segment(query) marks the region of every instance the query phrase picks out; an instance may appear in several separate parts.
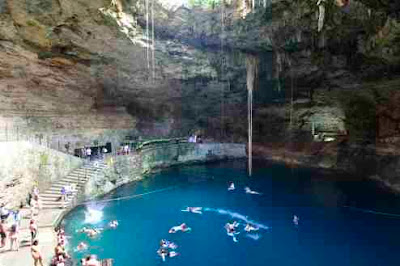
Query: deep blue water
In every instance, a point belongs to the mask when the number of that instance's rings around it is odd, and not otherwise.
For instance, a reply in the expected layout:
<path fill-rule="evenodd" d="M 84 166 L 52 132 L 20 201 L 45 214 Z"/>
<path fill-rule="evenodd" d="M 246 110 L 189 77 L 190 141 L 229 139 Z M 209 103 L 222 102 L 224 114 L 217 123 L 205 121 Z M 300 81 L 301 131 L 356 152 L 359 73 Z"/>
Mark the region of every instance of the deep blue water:
<path fill-rule="evenodd" d="M 119 227 L 115 230 L 105 230 L 98 238 L 90 239 L 84 235 L 73 233 L 84 225 L 86 207 L 78 207 L 67 216 L 64 222 L 67 234 L 71 235 L 70 244 L 71 249 L 83 240 L 91 246 L 87 252 L 71 252 L 74 258 L 78 259 L 89 253 L 97 254 L 101 258 L 114 258 L 117 266 L 138 265 L 142 266 L 159 265 L 193 266 L 202 265 L 212 266 L 228 265 L 255 266 L 274 265 L 278 266 L 295 265 L 319 266 L 398 265 L 397 253 L 400 247 L 400 218 L 370 213 L 343 207 L 348 206 L 391 213 L 400 213 L 400 198 L 371 181 L 365 181 L 349 176 L 325 176 L 312 170 L 304 169 L 288 169 L 283 166 L 264 162 L 256 162 L 253 175 L 250 179 L 246 173 L 246 163 L 241 161 L 196 166 L 173 168 L 157 174 L 141 182 L 124 186 L 105 198 L 109 199 L 144 193 L 166 188 L 170 189 L 134 198 L 93 204 L 92 208 L 102 209 L 104 219 L 94 226 L 104 227 L 108 221 L 115 219 L 119 221 Z M 215 212 L 207 211 L 200 215 L 179 211 L 186 206 L 198 206 L 226 210 L 241 214 L 270 227 L 268 230 L 259 230 L 261 237 L 258 241 L 246 237 L 240 225 L 239 243 L 235 243 L 226 234 L 224 223 L 238 219 Z M 172 240 L 178 245 L 179 256 L 168 259 L 163 263 L 156 253 L 161 238 Z M 188 233 L 169 234 L 168 229 L 183 222 L 191 227 L 192 231 Z M 247 186 L 264 194 L 260 196 L 245 194 L 243 188 Z M 235 181 L 236 190 L 231 192 L 227 190 L 229 181 Z M 294 214 L 300 217 L 299 227 L 295 227 L 292 220 Z"/>

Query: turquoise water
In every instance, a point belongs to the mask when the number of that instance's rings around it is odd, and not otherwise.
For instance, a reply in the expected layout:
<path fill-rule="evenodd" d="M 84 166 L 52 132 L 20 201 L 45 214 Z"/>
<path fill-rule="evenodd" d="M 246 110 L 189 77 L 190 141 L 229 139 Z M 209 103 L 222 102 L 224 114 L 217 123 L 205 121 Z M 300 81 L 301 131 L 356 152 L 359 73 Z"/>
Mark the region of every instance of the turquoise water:
<path fill-rule="evenodd" d="M 90 252 L 102 258 L 114 258 L 117 266 L 139 265 L 143 266 L 160 265 L 194 266 L 199 265 L 215 266 L 224 265 L 248 265 L 252 266 L 271 265 L 283 266 L 296 265 L 319 266 L 398 265 L 397 252 L 400 246 L 400 217 L 390 216 L 365 211 L 372 210 L 387 213 L 400 212 L 400 198 L 380 187 L 372 181 L 361 182 L 357 178 L 346 176 L 331 178 L 308 169 L 287 169 L 283 166 L 260 162 L 255 163 L 253 177 L 248 178 L 246 172 L 246 162 L 238 161 L 169 169 L 140 182 L 122 187 L 102 200 L 106 200 L 156 191 L 142 196 L 123 200 L 93 203 L 90 207 L 101 211 L 103 216 L 100 222 L 88 226 L 103 227 L 113 219 L 120 221 L 117 230 L 106 229 L 98 238 L 91 239 L 82 234 L 73 233 L 84 225 L 86 206 L 78 207 L 68 215 L 64 221 L 67 234 L 72 236 L 69 244 L 71 249 L 83 241 L 90 245 L 88 252 L 71 252 L 76 261 Z M 270 228 L 266 230 L 262 229 L 257 233 L 262 237 L 257 240 L 247 237 L 241 225 L 237 243 L 233 242 L 224 229 L 225 223 L 235 220 L 244 223 L 240 219 L 224 214 L 223 210 L 243 216 Z M 162 262 L 157 253 L 159 242 L 163 237 L 177 243 L 180 255 Z M 168 229 L 183 222 L 192 228 L 192 232 L 169 234 Z M 179 211 L 187 206 L 200 206 L 214 210 L 204 211 L 202 215 Z M 244 186 L 263 193 L 262 195 L 251 195 L 244 193 Z M 230 180 L 236 184 L 236 191 L 226 191 Z M 300 216 L 299 227 L 295 226 L 292 221 L 293 215 Z"/>

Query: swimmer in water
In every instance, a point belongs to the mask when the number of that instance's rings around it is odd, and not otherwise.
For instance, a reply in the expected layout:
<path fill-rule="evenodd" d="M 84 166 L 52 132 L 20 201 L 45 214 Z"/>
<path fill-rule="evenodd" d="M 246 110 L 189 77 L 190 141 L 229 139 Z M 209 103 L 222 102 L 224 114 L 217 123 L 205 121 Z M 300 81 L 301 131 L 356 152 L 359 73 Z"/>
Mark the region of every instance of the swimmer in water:
<path fill-rule="evenodd" d="M 169 252 L 168 250 L 164 248 L 159 248 L 157 252 L 160 257 L 162 258 L 163 262 L 165 262 L 166 255 L 167 257 Z"/>
<path fill-rule="evenodd" d="M 89 229 L 89 232 L 88 230 L 87 235 L 90 237 L 94 237 L 98 235 L 99 233 L 100 235 L 100 231 L 97 229 Z"/>
<path fill-rule="evenodd" d="M 233 182 L 231 182 L 229 188 L 228 186 L 228 191 L 232 191 L 235 190 L 235 186 Z"/>
<path fill-rule="evenodd" d="M 187 208 L 180 211 L 185 212 L 189 212 L 198 214 L 202 214 L 202 207 L 187 207 Z"/>
<path fill-rule="evenodd" d="M 260 229 L 256 226 L 249 223 L 248 223 L 244 229 L 246 232 L 257 231 Z"/>
<path fill-rule="evenodd" d="M 260 195 L 262 194 L 256 191 L 251 190 L 249 187 L 246 187 L 244 188 L 246 193 L 249 194 L 253 194 Z"/>
<path fill-rule="evenodd" d="M 170 257 L 171 258 L 176 256 L 180 254 L 174 251 L 168 251 L 168 249 L 164 248 L 159 248 L 157 252 L 160 257 L 162 258 L 163 262 L 165 262 L 166 258 L 166 257 Z"/>
<path fill-rule="evenodd" d="M 79 243 L 79 244 L 76 248 L 77 251 L 80 251 L 88 249 L 88 245 L 86 243 L 83 242 Z"/>
<path fill-rule="evenodd" d="M 169 253 L 169 257 L 171 258 L 179 255 L 180 254 L 174 251 L 170 251 Z"/>
<path fill-rule="evenodd" d="M 232 237 L 234 242 L 238 242 L 237 237 L 236 239 L 236 235 L 240 234 L 240 232 L 236 232 L 236 227 L 240 224 L 235 221 L 232 224 L 228 223 L 225 225 L 226 232 L 227 230 L 227 235 Z"/>
<path fill-rule="evenodd" d="M 112 221 L 108 224 L 110 228 L 114 229 L 117 228 L 118 224 L 119 225 L 117 220 L 114 220 Z"/>
<path fill-rule="evenodd" d="M 300 220 L 298 216 L 294 215 L 293 218 L 293 222 L 295 226 L 298 226 L 299 224 L 299 220 Z"/>
<path fill-rule="evenodd" d="M 191 228 L 190 227 L 186 227 L 188 226 L 184 223 L 180 224 L 182 225 L 172 227 L 169 231 L 169 233 L 176 233 L 178 231 L 186 232 L 191 230 Z"/>
<path fill-rule="evenodd" d="M 174 243 L 170 241 L 163 239 L 160 242 L 160 247 L 163 248 L 176 249 L 178 246 Z"/>
<path fill-rule="evenodd" d="M 77 231 L 77 232 L 82 233 L 84 233 L 88 235 L 89 237 L 93 237 L 99 234 L 100 233 L 100 229 L 92 229 L 84 227 L 83 228 Z"/>

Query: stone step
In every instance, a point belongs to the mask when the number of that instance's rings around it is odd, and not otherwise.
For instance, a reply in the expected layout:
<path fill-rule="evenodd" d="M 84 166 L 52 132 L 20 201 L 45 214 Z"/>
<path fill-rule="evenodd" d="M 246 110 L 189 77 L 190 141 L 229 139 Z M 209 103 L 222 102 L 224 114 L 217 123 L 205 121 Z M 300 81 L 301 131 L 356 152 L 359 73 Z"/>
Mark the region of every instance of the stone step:
<path fill-rule="evenodd" d="M 59 204 L 60 205 L 56 205 L 52 206 L 54 205 L 50 206 L 43 206 L 42 209 L 62 209 L 62 205 L 63 206 L 69 207 L 69 205 L 65 204 L 67 205 L 63 205 Z"/>
<path fill-rule="evenodd" d="M 60 205 L 63 203 L 61 202 L 63 201 L 59 200 L 54 199 L 54 200 L 49 201 L 51 200 L 49 200 L 45 202 L 42 203 L 42 207 L 49 206 L 53 206 Z M 70 203 L 73 200 L 68 200 L 66 204 Z"/>
<path fill-rule="evenodd" d="M 85 184 L 89 178 L 93 178 L 101 175 L 103 169 L 107 167 L 105 163 L 98 162 L 98 166 L 94 166 L 93 163 L 85 165 L 73 171 L 67 176 L 61 179 L 54 182 L 49 189 L 48 189 L 43 193 L 41 193 L 42 209 L 59 209 L 63 206 L 69 206 L 73 200 L 77 196 L 78 192 Z M 61 195 L 61 188 L 66 185 L 70 185 L 75 183 L 76 189 L 64 204 L 60 199 Z"/>
<path fill-rule="evenodd" d="M 50 188 L 43 193 L 44 194 L 57 194 L 61 195 L 61 187 L 52 187 Z M 77 185 L 76 189 L 78 190 L 82 187 L 81 185 Z"/>
<path fill-rule="evenodd" d="M 96 176 L 87 176 L 81 175 L 83 176 L 67 176 L 57 181 L 64 180 L 68 180 L 72 181 L 76 180 L 76 181 L 90 178 L 94 178 Z M 57 182 L 56 180 L 55 182 Z"/>
<path fill-rule="evenodd" d="M 67 176 L 60 179 L 54 182 L 56 182 L 62 180 L 72 180 L 70 181 L 76 180 L 76 181 L 80 180 L 95 177 L 93 176 L 86 176 L 86 178 L 83 174 L 82 176 Z"/>
<path fill-rule="evenodd" d="M 94 175 L 98 172 L 96 171 L 86 170 L 88 171 L 78 171 L 72 172 L 68 175 L 76 175 L 74 176 L 79 175 Z"/>
<path fill-rule="evenodd" d="M 57 188 L 54 188 L 54 189 L 44 192 L 46 193 L 41 194 L 42 199 L 43 198 L 47 198 L 52 197 L 61 196 L 61 189 Z M 80 192 L 82 187 L 80 186 L 81 187 L 77 187 L 72 194 L 75 195 L 77 190 L 79 192 Z"/>
<path fill-rule="evenodd" d="M 57 203 L 61 203 L 62 201 L 63 200 L 58 200 L 59 196 L 58 198 L 49 198 L 42 200 L 42 204 L 43 206 L 48 205 L 53 205 Z M 74 196 L 70 197 L 65 201 L 67 202 L 71 202 L 73 200 Z"/>
<path fill-rule="evenodd" d="M 50 186 L 50 191 L 52 188 L 56 188 L 61 190 L 61 188 L 65 186 L 65 184 L 57 183 L 53 183 L 51 187 Z M 68 182 L 68 184 L 75 184 L 77 188 L 78 187 L 81 186 L 86 182 Z"/>
<path fill-rule="evenodd" d="M 52 186 L 55 185 L 62 185 L 64 186 L 70 184 L 80 184 L 85 183 L 89 180 L 88 179 L 82 178 L 80 179 L 73 180 L 69 179 L 66 179 L 60 180 L 56 182 L 53 183 Z"/>
<path fill-rule="evenodd" d="M 65 177 L 71 176 L 69 177 L 73 177 L 88 176 L 94 176 L 97 174 L 95 173 L 85 173 L 87 174 L 83 173 L 72 173 L 68 175 Z"/>
<path fill-rule="evenodd" d="M 52 184 L 55 185 L 59 185 L 64 186 L 72 184 L 79 185 L 81 185 L 87 182 L 87 179 L 81 179 L 80 181 L 76 180 L 73 181 L 69 180 L 64 180 L 58 181 Z"/>
<path fill-rule="evenodd" d="M 86 170 L 74 171 L 69 174 L 70 175 L 93 175 L 97 172 L 98 172 L 97 170 L 93 170 L 87 169 L 89 170 L 84 171 Z"/>
<path fill-rule="evenodd" d="M 41 194 L 40 197 L 41 200 L 44 201 L 51 199 L 57 199 L 61 197 L 61 194 L 59 193 L 55 194 L 57 193 L 51 194 L 52 193 L 48 193 L 44 194 Z M 77 193 L 73 193 L 71 194 L 75 196 L 76 194 Z"/>

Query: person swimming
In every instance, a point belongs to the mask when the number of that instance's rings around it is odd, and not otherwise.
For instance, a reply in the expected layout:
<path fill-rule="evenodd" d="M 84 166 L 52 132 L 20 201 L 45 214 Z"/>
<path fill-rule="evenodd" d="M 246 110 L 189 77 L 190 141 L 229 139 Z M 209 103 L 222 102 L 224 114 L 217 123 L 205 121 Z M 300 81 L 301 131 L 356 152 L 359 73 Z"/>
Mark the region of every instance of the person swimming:
<path fill-rule="evenodd" d="M 299 220 L 300 220 L 298 216 L 294 215 L 293 218 L 293 222 L 295 226 L 298 226 L 299 224 Z"/>
<path fill-rule="evenodd" d="M 180 211 L 185 212 L 189 212 L 198 214 L 202 214 L 202 207 L 187 207 L 187 208 Z"/>
<path fill-rule="evenodd" d="M 257 231 L 260 229 L 256 226 L 251 224 L 252 223 L 247 223 L 244 229 L 246 232 Z"/>
<path fill-rule="evenodd" d="M 178 231 L 186 232 L 191 230 L 191 228 L 190 227 L 186 227 L 188 226 L 184 223 L 180 224 L 182 225 L 172 227 L 169 231 L 169 233 L 176 233 Z"/>
<path fill-rule="evenodd" d="M 174 243 L 170 241 L 163 239 L 160 242 L 160 247 L 163 248 L 176 249 L 178 246 Z"/>
<path fill-rule="evenodd" d="M 231 182 L 229 188 L 228 186 L 228 191 L 232 191 L 235 190 L 235 186 L 233 182 Z"/>
<path fill-rule="evenodd" d="M 100 229 L 96 229 L 83 227 L 82 229 L 76 231 L 80 233 L 84 233 L 86 234 L 90 237 L 93 237 L 99 234 L 100 233 Z"/>
<path fill-rule="evenodd" d="M 235 220 L 232 224 L 228 223 L 225 226 L 226 232 L 227 230 L 227 235 L 232 237 L 234 242 L 238 242 L 238 239 L 237 241 L 236 235 L 240 234 L 240 232 L 236 232 L 236 227 L 238 227 L 239 223 L 238 224 Z"/>
<path fill-rule="evenodd" d="M 162 258 L 163 262 L 165 262 L 166 258 L 166 257 L 170 257 L 171 258 L 179 255 L 180 254 L 174 251 L 169 251 L 168 249 L 161 247 L 161 248 L 157 250 L 158 255 Z"/>
<path fill-rule="evenodd" d="M 245 187 L 244 189 L 247 194 L 253 194 L 260 195 L 262 194 L 256 191 L 251 190 L 249 187 Z"/>
<path fill-rule="evenodd" d="M 110 228 L 114 229 L 118 227 L 119 224 L 117 220 L 114 220 L 112 221 L 108 224 Z"/>
<path fill-rule="evenodd" d="M 77 247 L 76 246 L 76 251 L 81 251 L 86 250 L 88 249 L 88 245 L 86 243 L 82 242 L 81 241 Z"/>

